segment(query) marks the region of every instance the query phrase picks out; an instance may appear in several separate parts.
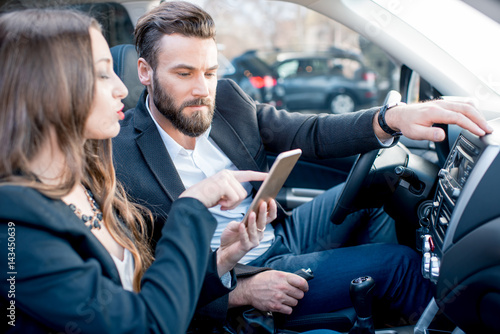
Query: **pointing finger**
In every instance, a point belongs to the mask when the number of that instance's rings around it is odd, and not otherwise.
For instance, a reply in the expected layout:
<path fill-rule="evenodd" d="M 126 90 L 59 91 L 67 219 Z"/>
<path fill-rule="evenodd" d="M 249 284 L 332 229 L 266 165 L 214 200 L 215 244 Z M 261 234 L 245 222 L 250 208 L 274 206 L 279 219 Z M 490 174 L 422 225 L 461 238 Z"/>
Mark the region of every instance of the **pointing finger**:
<path fill-rule="evenodd" d="M 268 173 L 252 171 L 231 171 L 231 172 L 237 181 L 241 182 L 258 181 L 262 181 L 267 177 Z"/>

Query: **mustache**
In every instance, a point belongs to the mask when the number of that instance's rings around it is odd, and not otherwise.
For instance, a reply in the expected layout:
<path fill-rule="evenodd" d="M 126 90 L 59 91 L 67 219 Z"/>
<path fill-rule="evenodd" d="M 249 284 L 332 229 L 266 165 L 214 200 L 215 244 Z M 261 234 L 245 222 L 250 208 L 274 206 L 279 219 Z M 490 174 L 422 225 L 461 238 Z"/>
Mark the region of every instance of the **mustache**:
<path fill-rule="evenodd" d="M 182 104 L 180 109 L 182 110 L 183 108 L 193 106 L 197 106 L 201 105 L 210 107 L 212 106 L 212 102 L 211 99 L 207 98 L 198 98 L 200 99 L 195 99 L 187 101 L 186 101 Z"/>

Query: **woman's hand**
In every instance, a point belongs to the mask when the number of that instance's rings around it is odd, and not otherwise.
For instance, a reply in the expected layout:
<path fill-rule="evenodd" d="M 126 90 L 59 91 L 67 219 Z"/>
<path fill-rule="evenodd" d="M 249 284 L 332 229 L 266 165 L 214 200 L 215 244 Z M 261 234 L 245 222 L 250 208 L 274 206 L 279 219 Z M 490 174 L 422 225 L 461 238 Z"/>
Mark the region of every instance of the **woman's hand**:
<path fill-rule="evenodd" d="M 266 225 L 276 219 L 277 213 L 277 206 L 275 200 L 270 200 L 268 203 L 262 202 L 259 207 L 258 214 L 252 212 L 249 214 L 247 227 L 244 223 L 233 221 L 229 223 L 222 233 L 221 238 L 221 244 L 217 252 L 217 267 L 219 276 L 221 276 L 233 268 L 240 259 L 250 250 L 258 246 L 263 237 Z"/>
<path fill-rule="evenodd" d="M 263 181 L 267 175 L 266 173 L 251 171 L 236 171 L 222 170 L 216 174 L 192 186 L 183 192 L 179 197 L 191 197 L 199 200 L 208 208 L 212 207 L 216 205 L 221 205 L 221 210 L 227 210 L 235 208 L 241 201 L 247 197 L 247 193 L 241 184 L 242 182 L 257 181 Z"/>

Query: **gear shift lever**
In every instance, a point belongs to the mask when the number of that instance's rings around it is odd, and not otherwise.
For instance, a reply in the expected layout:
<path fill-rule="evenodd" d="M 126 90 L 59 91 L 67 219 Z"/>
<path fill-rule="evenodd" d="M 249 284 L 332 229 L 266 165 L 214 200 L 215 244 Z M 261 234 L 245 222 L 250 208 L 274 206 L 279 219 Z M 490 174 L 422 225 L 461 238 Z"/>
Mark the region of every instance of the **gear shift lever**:
<path fill-rule="evenodd" d="M 350 284 L 350 297 L 357 315 L 356 322 L 348 334 L 375 334 L 373 319 L 372 318 L 372 294 L 375 283 L 372 277 L 368 276 L 353 279 Z"/>

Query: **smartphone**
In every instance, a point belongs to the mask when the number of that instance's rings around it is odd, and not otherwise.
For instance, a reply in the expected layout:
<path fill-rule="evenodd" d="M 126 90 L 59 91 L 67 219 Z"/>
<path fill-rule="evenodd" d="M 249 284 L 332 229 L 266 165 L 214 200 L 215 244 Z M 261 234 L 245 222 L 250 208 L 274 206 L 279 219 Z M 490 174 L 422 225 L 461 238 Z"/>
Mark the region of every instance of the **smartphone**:
<path fill-rule="evenodd" d="M 294 166 L 302 153 L 301 149 L 296 149 L 284 152 L 283 152 L 278 155 L 269 172 L 254 198 L 243 220 L 246 225 L 248 216 L 252 211 L 257 213 L 259 205 L 264 201 L 267 202 L 271 199 L 275 198 L 284 184 Z"/>

